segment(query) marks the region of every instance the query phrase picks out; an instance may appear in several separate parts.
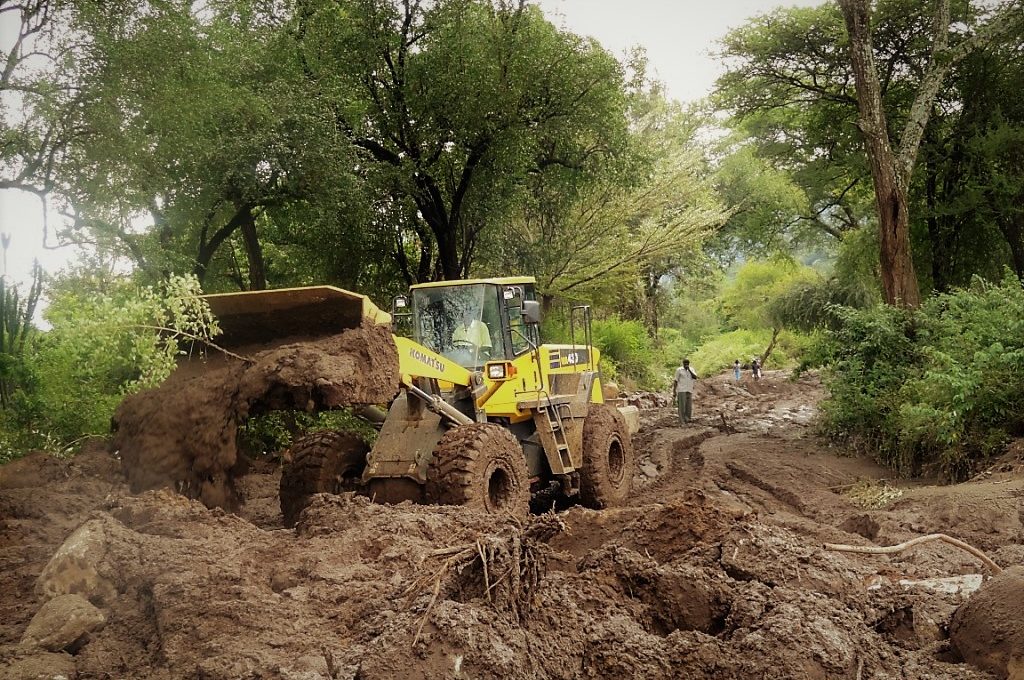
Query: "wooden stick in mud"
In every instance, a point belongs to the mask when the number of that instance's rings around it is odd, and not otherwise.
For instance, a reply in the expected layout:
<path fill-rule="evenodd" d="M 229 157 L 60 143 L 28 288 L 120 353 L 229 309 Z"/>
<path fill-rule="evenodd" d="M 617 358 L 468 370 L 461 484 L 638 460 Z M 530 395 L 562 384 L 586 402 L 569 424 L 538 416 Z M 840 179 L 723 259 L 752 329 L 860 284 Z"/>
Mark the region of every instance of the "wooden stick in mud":
<path fill-rule="evenodd" d="M 960 540 L 947 535 L 939 533 L 918 537 L 896 545 L 884 547 L 874 546 L 861 546 L 841 544 L 831 544 L 827 543 L 823 545 L 825 550 L 867 554 L 886 554 L 897 553 L 919 544 L 936 540 L 944 541 L 973 555 L 983 562 L 995 574 L 1001 573 L 1002 569 L 982 551 Z"/>

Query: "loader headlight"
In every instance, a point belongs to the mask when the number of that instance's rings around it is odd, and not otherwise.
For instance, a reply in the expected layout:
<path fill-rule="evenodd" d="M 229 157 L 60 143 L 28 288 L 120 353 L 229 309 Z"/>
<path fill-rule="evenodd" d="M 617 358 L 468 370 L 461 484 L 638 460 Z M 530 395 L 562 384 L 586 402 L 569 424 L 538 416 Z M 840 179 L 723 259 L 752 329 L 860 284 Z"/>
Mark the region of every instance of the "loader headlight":
<path fill-rule="evenodd" d="M 489 379 L 498 380 L 506 378 L 506 367 L 504 363 L 488 364 L 488 375 Z"/>

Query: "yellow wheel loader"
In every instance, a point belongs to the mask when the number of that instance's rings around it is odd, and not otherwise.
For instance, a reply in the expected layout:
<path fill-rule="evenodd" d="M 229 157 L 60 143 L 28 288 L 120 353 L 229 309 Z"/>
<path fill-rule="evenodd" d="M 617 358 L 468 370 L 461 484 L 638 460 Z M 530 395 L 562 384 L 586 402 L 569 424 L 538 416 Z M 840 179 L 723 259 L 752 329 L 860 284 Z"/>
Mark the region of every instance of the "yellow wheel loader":
<path fill-rule="evenodd" d="M 330 286 L 206 296 L 232 347 L 264 339 L 286 327 L 310 337 L 368 323 L 392 326 L 402 388 L 385 413 L 377 409 L 379 436 L 371 449 L 350 434 L 318 431 L 294 442 L 281 479 L 281 505 L 286 524 L 293 525 L 313 494 L 357 490 L 383 502 L 413 501 L 471 506 L 492 513 L 526 514 L 532 497 L 539 505 L 567 496 L 595 509 L 623 502 L 629 492 L 635 463 L 630 433 L 622 413 L 605 402 L 598 367 L 599 351 L 592 345 L 589 307 L 574 307 L 570 316 L 571 344 L 543 344 L 539 336 L 540 308 L 532 276 L 427 283 L 413 286 L 408 296 L 394 298 L 390 315 L 377 308 L 366 297 Z"/>

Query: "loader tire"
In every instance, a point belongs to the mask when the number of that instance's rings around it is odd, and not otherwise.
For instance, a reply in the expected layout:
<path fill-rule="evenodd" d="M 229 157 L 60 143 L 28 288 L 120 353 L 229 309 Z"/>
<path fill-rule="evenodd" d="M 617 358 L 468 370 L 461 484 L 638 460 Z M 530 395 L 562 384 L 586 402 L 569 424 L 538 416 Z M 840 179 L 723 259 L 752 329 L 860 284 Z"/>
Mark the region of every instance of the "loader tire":
<path fill-rule="evenodd" d="M 427 477 L 426 490 L 428 500 L 433 503 L 465 506 L 492 514 L 509 514 L 524 518 L 529 512 L 529 478 L 521 445 L 508 430 L 498 425 L 477 423 L 455 427 L 444 434 L 434 450 Z"/>
<path fill-rule="evenodd" d="M 292 460 L 283 468 L 280 486 L 280 502 L 285 526 L 294 527 L 303 509 L 307 507 L 313 495 L 320 493 L 337 493 L 356 490 L 366 464 L 367 444 L 352 434 L 333 431 L 313 432 L 300 438 L 291 446 Z"/>
<path fill-rule="evenodd" d="M 580 501 L 586 507 L 600 509 L 622 504 L 630 494 L 635 463 L 633 446 L 626 421 L 616 408 L 606 404 L 592 404 L 584 422 L 583 435 L 583 464 L 580 474 Z"/>

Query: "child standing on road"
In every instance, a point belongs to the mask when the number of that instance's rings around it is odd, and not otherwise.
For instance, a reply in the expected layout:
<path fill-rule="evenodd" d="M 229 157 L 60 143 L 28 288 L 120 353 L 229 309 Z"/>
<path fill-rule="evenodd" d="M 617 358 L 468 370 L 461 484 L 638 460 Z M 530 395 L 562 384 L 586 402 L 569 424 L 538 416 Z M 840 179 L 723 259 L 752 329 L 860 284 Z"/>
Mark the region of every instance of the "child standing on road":
<path fill-rule="evenodd" d="M 734 374 L 734 378 L 737 383 L 741 380 L 741 364 L 739 359 L 736 359 L 733 366 Z"/>
<path fill-rule="evenodd" d="M 692 401 L 693 391 L 697 377 L 695 373 L 690 369 L 690 363 L 688 359 L 684 359 L 682 365 L 676 369 L 673 384 L 673 392 L 676 398 L 678 413 L 681 425 L 690 422 L 692 415 Z"/>
<path fill-rule="evenodd" d="M 761 364 L 757 357 L 753 358 L 751 363 L 752 375 L 755 381 L 761 379 Z"/>

